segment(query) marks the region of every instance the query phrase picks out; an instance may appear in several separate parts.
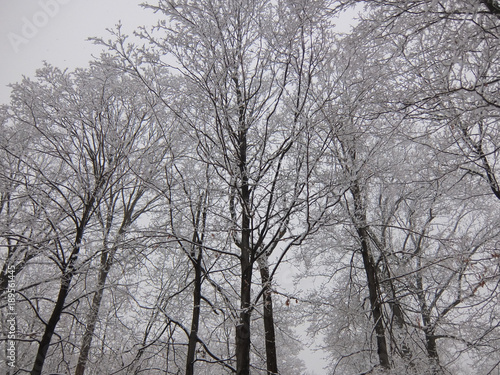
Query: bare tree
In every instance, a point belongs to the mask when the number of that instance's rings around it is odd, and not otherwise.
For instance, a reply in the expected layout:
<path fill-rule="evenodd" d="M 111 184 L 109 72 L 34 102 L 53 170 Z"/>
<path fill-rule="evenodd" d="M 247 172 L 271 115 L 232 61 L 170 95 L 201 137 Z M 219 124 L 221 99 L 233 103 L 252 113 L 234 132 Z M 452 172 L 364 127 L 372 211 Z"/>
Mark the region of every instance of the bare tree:
<path fill-rule="evenodd" d="M 269 374 L 278 372 L 272 314 L 270 289 L 277 267 L 291 247 L 300 244 L 307 235 L 318 227 L 325 209 L 335 204 L 336 200 L 311 185 L 312 174 L 322 151 L 310 148 L 314 132 L 308 130 L 308 117 L 313 105 L 310 98 L 314 76 L 323 64 L 330 26 L 325 7 L 305 3 L 291 4 L 269 4 L 262 2 L 230 1 L 216 7 L 211 2 L 202 2 L 195 7 L 187 2 L 161 2 L 148 7 L 168 18 L 150 34 L 145 28 L 141 34 L 155 46 L 155 52 L 148 52 L 141 61 L 148 61 L 154 73 L 169 70 L 181 73 L 175 92 L 159 74 L 154 80 L 149 80 L 135 61 L 136 55 L 125 45 L 124 38 L 117 32 L 117 42 L 104 43 L 119 54 L 128 65 L 167 106 L 184 129 L 189 129 L 196 142 L 196 159 L 214 169 L 218 183 L 227 193 L 220 215 L 226 220 L 233 246 L 222 254 L 238 259 L 240 271 L 239 321 L 236 325 L 236 345 L 235 350 L 237 373 L 248 374 L 250 370 L 251 337 L 250 330 L 251 315 L 257 301 L 264 296 L 265 306 L 267 369 Z M 261 266 L 261 287 L 256 299 L 252 301 L 253 272 L 258 261 Z M 303 227 L 293 231 L 289 223 L 300 218 L 306 223 Z M 277 261 L 271 268 L 263 258 L 276 257 Z M 184 104 L 194 102 L 199 109 L 193 110 Z M 177 106 L 175 98 L 182 95 L 184 99 Z M 317 37 L 325 44 L 317 44 L 312 40 Z M 314 216 L 311 210 L 316 203 Z"/>
<path fill-rule="evenodd" d="M 40 186 L 35 186 L 38 195 L 45 195 L 54 213 L 63 217 L 53 216 L 46 206 L 46 219 L 54 230 L 54 248 L 49 256 L 61 272 L 59 291 L 48 321 L 39 316 L 45 328 L 40 341 L 32 373 L 37 374 L 41 373 L 56 326 L 65 308 L 72 280 L 78 268 L 77 263 L 84 239 L 85 232 L 105 196 L 118 186 L 116 182 L 126 170 L 121 166 L 127 162 L 139 143 L 138 136 L 149 119 L 147 110 L 125 104 L 115 91 L 120 78 L 102 65 L 95 65 L 86 70 L 78 70 L 73 73 L 67 73 L 48 66 L 38 72 L 38 82 L 26 80 L 14 86 L 13 97 L 14 121 L 37 135 L 31 147 L 29 157 L 19 160 L 32 174 L 40 176 Z M 131 216 L 124 218 L 126 226 L 132 220 Z M 133 208 L 134 201 L 131 200 L 129 210 Z M 138 125 L 134 127 L 127 127 L 134 122 Z M 93 95 L 99 91 L 99 98 Z"/>

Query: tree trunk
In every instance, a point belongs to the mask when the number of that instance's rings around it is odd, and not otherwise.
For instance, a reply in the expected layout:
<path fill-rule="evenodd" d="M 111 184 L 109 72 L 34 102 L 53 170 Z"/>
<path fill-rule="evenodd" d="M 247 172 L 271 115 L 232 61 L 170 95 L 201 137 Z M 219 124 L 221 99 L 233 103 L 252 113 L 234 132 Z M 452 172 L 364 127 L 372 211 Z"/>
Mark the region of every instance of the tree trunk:
<path fill-rule="evenodd" d="M 192 247 L 190 259 L 193 264 L 195 274 L 193 296 L 193 307 L 191 327 L 189 334 L 188 348 L 186 362 L 186 375 L 194 375 L 194 367 L 196 350 L 196 346 L 198 342 L 198 335 L 202 295 L 201 290 L 202 286 L 203 264 L 203 250 L 202 245 L 203 245 L 207 216 L 208 193 L 207 191 L 200 197 L 197 209 L 196 218 L 193 223 L 194 228 L 192 240 Z"/>
<path fill-rule="evenodd" d="M 117 243 L 124 234 L 127 228 L 131 223 L 132 212 L 139 198 L 143 194 L 138 194 L 132 205 L 125 210 L 123 220 L 117 234 L 118 236 L 111 249 L 108 249 L 107 238 L 109 234 L 112 218 L 111 216 L 108 221 L 109 225 L 106 226 L 106 233 L 104 237 L 103 250 L 100 261 L 100 270 L 98 278 L 97 290 L 94 296 L 89 314 L 87 318 L 87 324 L 83 338 L 80 352 L 75 373 L 75 375 L 84 375 L 94 333 L 104 292 L 104 290 L 109 272 L 114 262 L 115 256 L 117 249 Z"/>
<path fill-rule="evenodd" d="M 426 342 L 426 348 L 430 363 L 431 371 L 431 375 L 436 375 L 440 373 L 440 367 L 439 354 L 438 356 L 436 337 L 433 329 L 426 327 L 424 330 Z M 425 325 L 425 320 L 424 323 Z"/>
<path fill-rule="evenodd" d="M 392 275 L 390 271 L 388 261 L 386 257 L 384 257 L 384 261 L 386 264 L 384 276 L 388 285 L 387 292 L 390 296 L 389 304 L 392 314 L 392 318 L 390 326 L 386 327 L 397 351 L 403 359 L 407 362 L 410 367 L 414 367 L 414 363 L 412 361 L 412 352 L 410 347 L 405 340 L 406 325 L 403 308 L 402 308 L 398 298 L 394 284 Z M 382 247 L 380 247 L 380 248 L 382 252 Z"/>
<path fill-rule="evenodd" d="M 406 324 L 404 318 L 404 314 L 400 304 L 396 299 L 397 298 L 393 290 L 393 294 L 392 296 L 393 302 L 390 304 L 394 320 L 397 327 L 398 340 L 396 343 L 397 345 L 401 341 L 400 353 L 401 357 L 407 361 L 410 366 L 414 365 L 411 360 L 412 358 L 412 352 L 406 341 L 401 337 L 403 336 L 406 328 Z"/>
<path fill-rule="evenodd" d="M 358 228 L 357 231 L 361 241 L 362 253 L 363 261 L 368 283 L 370 302 L 374 321 L 377 344 L 377 349 L 380 365 L 385 368 L 390 368 L 390 364 L 386 340 L 385 335 L 385 331 L 383 319 L 382 306 L 379 296 L 379 283 L 375 263 L 367 242 L 367 237 L 366 228 Z"/>
<path fill-rule="evenodd" d="M 242 187 L 244 202 L 246 202 L 242 210 L 242 238 L 240 246 L 241 250 L 240 261 L 241 272 L 240 299 L 240 306 L 241 310 L 239 323 L 236 328 L 236 349 L 237 375 L 250 375 L 250 348 L 251 344 L 250 335 L 250 322 L 252 306 L 251 305 L 251 286 L 252 280 L 253 258 L 252 250 L 250 244 L 250 218 L 247 212 L 249 192 L 248 183 Z"/>
<path fill-rule="evenodd" d="M 61 284 L 56 303 L 50 318 L 46 325 L 44 333 L 40 342 L 33 367 L 30 374 L 33 375 L 40 375 L 42 371 L 51 340 L 58 322 L 59 322 L 69 290 L 72 279 L 74 275 L 74 269 L 76 261 L 77 261 L 85 228 L 91 215 L 91 213 L 95 200 L 95 195 L 93 195 L 85 206 L 83 214 L 76 231 L 75 242 L 67 264 L 65 265 L 63 273 L 61 277 Z"/>
<path fill-rule="evenodd" d="M 431 372 L 432 375 L 436 375 L 440 373 L 439 354 L 438 356 L 436 337 L 432 326 L 430 309 L 429 309 L 425 300 L 423 300 L 424 295 L 423 290 L 423 282 L 419 274 L 417 285 L 419 288 L 419 296 L 421 303 L 421 314 L 424 327 L 423 328 L 425 336 L 425 344 L 427 353 L 429 360 Z"/>
<path fill-rule="evenodd" d="M 425 345 L 431 368 L 431 374 L 435 375 L 439 373 L 439 358 L 436 339 L 432 325 L 431 310 L 428 305 L 424 288 L 424 281 L 421 272 L 422 267 L 421 260 L 421 251 L 420 240 L 416 250 L 417 260 L 417 269 L 418 271 L 416 275 L 417 296 L 420 304 L 420 312 L 423 324 L 423 329 L 425 336 Z M 430 220 L 432 220 L 432 216 L 430 216 Z"/>
<path fill-rule="evenodd" d="M 194 375 L 195 352 L 198 339 L 198 334 L 200 314 L 202 274 L 202 252 L 200 248 L 197 258 L 193 260 L 195 273 L 194 289 L 193 294 L 193 307 L 191 328 L 189 336 L 188 348 L 186 366 L 186 375 Z"/>
<path fill-rule="evenodd" d="M 263 315 L 265 334 L 266 357 L 267 371 L 267 375 L 276 375 L 278 372 L 275 332 L 274 327 L 274 320 L 272 300 L 272 292 L 270 282 L 270 276 L 269 269 L 265 255 L 264 253 L 260 259 L 259 257 L 259 266 L 263 290 L 263 300 L 264 304 L 263 309 Z"/>
<path fill-rule="evenodd" d="M 241 223 L 240 262 L 241 270 L 240 321 L 236 328 L 236 349 L 237 375 L 250 375 L 250 350 L 251 344 L 250 335 L 251 301 L 251 287 L 254 258 L 253 249 L 251 242 L 250 190 L 247 167 L 247 132 L 245 116 L 246 109 L 243 96 L 237 76 L 233 76 L 233 80 L 235 84 L 236 94 L 239 113 L 238 118 L 238 163 L 241 185 L 240 189 L 241 209 Z"/>
<path fill-rule="evenodd" d="M 251 342 L 250 337 L 251 299 L 250 301 L 251 293 L 252 270 L 251 263 L 245 260 L 241 260 L 241 267 L 243 271 L 241 281 L 241 307 L 240 320 L 238 325 L 236 328 L 236 351 L 237 371 L 237 375 L 250 375 L 250 346 Z"/>
<path fill-rule="evenodd" d="M 368 284 L 370 303 L 374 321 L 374 326 L 376 335 L 377 349 L 380 365 L 386 369 L 390 368 L 390 363 L 385 333 L 385 329 L 383 319 L 383 309 L 380 297 L 380 288 L 376 266 L 370 247 L 370 239 L 366 224 L 366 214 L 362 202 L 361 191 L 358 182 L 354 181 L 351 190 L 354 202 L 355 214 L 355 224 L 357 233 L 361 243 L 361 251 Z"/>
<path fill-rule="evenodd" d="M 56 303 L 50 318 L 46 325 L 44 333 L 40 342 L 39 346 L 33 367 L 31 371 L 31 375 L 41 375 L 48 349 L 57 324 L 60 319 L 64 306 L 65 302 L 74 273 L 74 266 L 79 250 L 81 237 L 73 249 L 67 269 L 63 274 L 61 278 L 61 284 Z"/>
<path fill-rule="evenodd" d="M 98 288 L 94 296 L 90 312 L 87 319 L 87 323 L 83 339 L 75 373 L 75 375 L 84 375 L 93 337 L 101 303 L 108 274 L 113 262 L 116 249 L 114 246 L 110 251 L 104 251 L 101 255 L 101 267 L 98 279 Z"/>

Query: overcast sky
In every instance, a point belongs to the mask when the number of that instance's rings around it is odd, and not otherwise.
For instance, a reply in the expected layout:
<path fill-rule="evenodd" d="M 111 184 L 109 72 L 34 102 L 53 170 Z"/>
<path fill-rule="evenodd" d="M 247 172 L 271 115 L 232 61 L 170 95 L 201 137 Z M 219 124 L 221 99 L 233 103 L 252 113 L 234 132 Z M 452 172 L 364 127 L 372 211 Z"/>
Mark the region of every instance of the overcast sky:
<path fill-rule="evenodd" d="M 8 103 L 10 89 L 5 86 L 10 83 L 19 81 L 23 75 L 32 76 L 37 68 L 41 67 L 43 59 L 60 68 L 73 68 L 86 65 L 91 58 L 92 54 L 99 55 L 100 48 L 85 40 L 88 36 L 107 36 L 106 28 L 111 28 L 121 20 L 124 26 L 125 31 L 129 32 L 137 26 L 153 22 L 154 18 L 152 12 L 144 10 L 138 6 L 139 0 L 0 0 L 0 54 L 1 58 L 0 81 L 0 104 Z"/>

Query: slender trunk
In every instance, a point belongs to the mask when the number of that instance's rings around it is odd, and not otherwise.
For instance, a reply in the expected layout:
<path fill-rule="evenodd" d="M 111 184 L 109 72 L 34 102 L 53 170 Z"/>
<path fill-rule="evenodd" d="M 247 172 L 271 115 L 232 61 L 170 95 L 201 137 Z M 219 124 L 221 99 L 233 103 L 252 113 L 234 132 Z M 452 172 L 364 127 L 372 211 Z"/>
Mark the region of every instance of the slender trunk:
<path fill-rule="evenodd" d="M 375 263 L 368 244 L 366 228 L 358 228 L 357 231 L 361 241 L 362 253 L 363 261 L 368 283 L 370 302 L 374 321 L 377 345 L 377 349 L 380 365 L 385 368 L 390 368 L 390 364 L 386 340 L 382 309 L 379 293 L 379 283 Z"/>
<path fill-rule="evenodd" d="M 405 334 L 406 324 L 403 310 L 399 301 L 389 268 L 389 266 L 386 258 L 384 258 L 386 265 L 386 272 L 385 277 L 389 286 L 387 290 L 390 295 L 389 305 L 392 313 L 392 318 L 391 325 L 387 328 L 395 348 L 403 359 L 407 362 L 410 367 L 414 367 L 414 363 L 412 361 L 412 351 L 405 339 Z"/>
<path fill-rule="evenodd" d="M 417 275 L 417 286 L 419 289 L 418 295 L 420 302 L 421 313 L 423 325 L 423 329 L 425 337 L 425 344 L 427 353 L 429 360 L 431 370 L 431 374 L 435 375 L 439 373 L 439 355 L 438 355 L 436 338 L 434 332 L 434 328 L 432 327 L 431 314 L 430 309 L 428 308 L 423 289 L 423 281 L 421 275 Z"/>
<path fill-rule="evenodd" d="M 240 320 L 238 325 L 236 328 L 236 350 L 237 372 L 238 375 L 250 375 L 250 329 L 251 307 L 251 292 L 252 270 L 251 264 L 242 253 L 241 267 L 242 271 L 241 284 L 241 307 Z"/>
<path fill-rule="evenodd" d="M 437 347 L 436 337 L 432 328 L 424 329 L 426 344 L 426 348 L 430 363 L 431 370 L 431 374 L 436 375 L 440 373 L 440 362 Z M 425 320 L 424 323 L 425 325 Z"/>
<path fill-rule="evenodd" d="M 385 334 L 385 330 L 383 318 L 383 309 L 380 297 L 380 288 L 377 271 L 374 258 L 370 248 L 370 240 L 369 233 L 367 229 L 366 218 L 366 214 L 362 202 L 361 191 L 358 183 L 356 180 L 351 187 L 351 192 L 353 197 L 355 212 L 356 230 L 361 243 L 361 251 L 368 284 L 370 304 L 372 311 L 377 344 L 377 349 L 380 365 L 386 369 L 390 368 L 390 363 L 387 344 Z"/>
<path fill-rule="evenodd" d="M 194 375 L 194 371 L 195 353 L 196 347 L 198 340 L 198 334 L 200 314 L 201 296 L 202 272 L 202 252 L 200 248 L 197 258 L 194 261 L 195 279 L 194 283 L 193 300 L 193 307 L 191 327 L 189 337 L 187 357 L 186 366 L 186 375 Z"/>
<path fill-rule="evenodd" d="M 196 348 L 198 341 L 198 335 L 200 315 L 202 294 L 201 295 L 203 268 L 202 262 L 203 258 L 203 245 L 207 216 L 208 192 L 206 191 L 200 198 L 197 210 L 196 218 L 194 221 L 194 228 L 192 241 L 193 245 L 190 259 L 193 264 L 195 275 L 193 295 L 193 307 L 191 327 L 189 335 L 188 347 L 186 363 L 186 375 L 194 375 L 194 368 Z"/>
<path fill-rule="evenodd" d="M 423 289 L 420 288 L 423 284 L 420 274 L 418 277 L 419 296 L 421 304 L 421 314 L 424 327 L 423 328 L 424 333 L 425 337 L 425 344 L 430 366 L 431 374 L 436 375 L 440 373 L 440 362 L 437 348 L 437 344 L 434 329 L 432 325 L 430 309 L 429 309 L 425 300 L 422 300 L 423 295 Z"/>
<path fill-rule="evenodd" d="M 272 292 L 270 282 L 270 278 L 269 267 L 267 263 L 267 259 L 264 253 L 259 260 L 259 266 L 262 284 L 264 290 L 263 295 L 263 300 L 264 304 L 263 309 L 263 315 L 265 334 L 266 360 L 267 368 L 267 375 L 276 375 L 278 372 L 275 332 L 274 325 L 274 320 L 272 298 Z"/>
<path fill-rule="evenodd" d="M 394 291 L 392 290 L 393 294 L 391 296 L 393 300 L 390 304 L 393 316 L 397 329 L 397 341 L 401 343 L 400 352 L 401 357 L 407 361 L 410 366 L 414 365 L 411 360 L 412 356 L 412 352 L 410 348 L 404 338 L 404 334 L 406 326 L 404 318 L 404 314 L 400 304 L 396 299 Z"/>
<path fill-rule="evenodd" d="M 421 271 L 422 267 L 420 255 L 420 242 L 417 247 L 417 269 L 419 270 L 416 275 L 417 296 L 420 304 L 420 313 L 422 318 L 424 335 L 425 335 L 425 345 L 430 364 L 432 374 L 434 375 L 439 373 L 439 355 L 438 355 L 436 339 L 432 325 L 431 310 L 428 306 L 424 289 L 424 283 Z"/>
<path fill-rule="evenodd" d="M 250 243 L 250 217 L 248 213 L 249 193 L 248 180 L 244 177 L 244 183 L 242 187 L 243 204 L 242 211 L 242 234 L 240 247 L 241 249 L 240 261 L 241 271 L 241 283 L 240 308 L 241 308 L 239 325 L 236 328 L 236 349 L 237 375 L 250 375 L 250 345 L 251 347 L 250 332 L 251 304 L 251 288 L 252 278 L 253 258 L 252 249 Z"/>
<path fill-rule="evenodd" d="M 124 234 L 127 228 L 130 224 L 133 210 L 137 201 L 142 194 L 138 194 L 130 207 L 125 211 L 123 220 L 117 234 L 118 236 L 111 249 L 108 249 L 107 239 L 109 234 L 113 215 L 109 218 L 103 245 L 104 250 L 101 255 L 100 264 L 100 271 L 98 277 L 97 290 L 94 296 L 89 314 L 87 318 L 87 324 L 83 338 L 80 352 L 75 373 L 75 375 L 83 375 L 85 371 L 91 346 L 102 300 L 107 278 L 114 261 L 118 243 L 117 243 Z"/>
<path fill-rule="evenodd" d="M 46 324 L 44 333 L 40 342 L 33 367 L 30 373 L 32 375 L 40 375 L 42 371 L 51 340 L 61 316 L 64 309 L 64 305 L 69 291 L 74 272 L 75 264 L 77 260 L 81 245 L 85 228 L 91 215 L 92 208 L 95 202 L 95 195 L 93 195 L 85 206 L 82 216 L 76 231 L 75 242 L 68 261 L 64 268 L 61 278 L 61 284 L 55 306 L 47 324 Z"/>
<path fill-rule="evenodd" d="M 54 309 L 48 322 L 46 325 L 44 333 L 40 342 L 39 346 L 33 367 L 31 371 L 31 375 L 41 375 L 48 349 L 50 345 L 51 339 L 55 331 L 56 326 L 59 321 L 64 308 L 65 301 L 68 294 L 70 286 L 74 273 L 74 265 L 77 259 L 83 234 L 83 224 L 78 230 L 76 243 L 72 251 L 68 264 L 65 271 L 61 277 L 61 283 L 60 288 Z"/>
<path fill-rule="evenodd" d="M 247 167 L 247 132 L 245 114 L 246 111 L 245 102 L 237 76 L 233 76 L 233 80 L 235 84 L 239 114 L 238 119 L 238 164 L 241 182 L 240 192 L 241 202 L 241 223 L 240 264 L 241 270 L 240 321 L 236 328 L 236 349 L 237 375 L 250 375 L 250 350 L 251 344 L 250 333 L 251 303 L 251 287 L 253 266 L 254 260 L 253 247 L 251 244 L 251 237 L 250 190 Z"/>
<path fill-rule="evenodd" d="M 101 266 L 98 278 L 98 288 L 94 296 L 89 314 L 87 318 L 87 323 L 83 339 L 75 373 L 75 375 L 84 375 L 93 337 L 105 286 L 107 277 L 112 266 L 116 249 L 114 246 L 110 251 L 104 251 L 101 255 Z"/>
<path fill-rule="evenodd" d="M 149 345 L 148 344 L 148 339 L 153 327 L 154 323 L 159 321 L 158 315 L 160 310 L 158 309 L 153 309 L 147 325 L 146 325 L 142 339 L 141 344 L 133 360 L 129 364 L 129 370 L 126 374 L 132 373 L 135 375 L 145 372 L 141 367 L 141 359 Z M 167 340 L 167 350 L 166 373 L 170 374 L 173 372 L 168 372 L 168 364 L 169 348 L 173 340 L 171 334 Z M 170 321 L 166 320 L 166 325 L 162 333 L 166 331 L 170 325 Z M 174 358 L 176 356 L 174 348 Z"/>

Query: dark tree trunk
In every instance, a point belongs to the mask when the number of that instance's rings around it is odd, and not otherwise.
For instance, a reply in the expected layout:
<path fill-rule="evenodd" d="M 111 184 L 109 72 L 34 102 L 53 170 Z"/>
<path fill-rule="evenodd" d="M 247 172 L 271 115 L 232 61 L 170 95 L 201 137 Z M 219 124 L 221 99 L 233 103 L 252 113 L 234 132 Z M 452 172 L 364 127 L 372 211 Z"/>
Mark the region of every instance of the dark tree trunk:
<path fill-rule="evenodd" d="M 252 280 L 253 258 L 250 242 L 250 218 L 246 211 L 248 207 L 243 207 L 242 220 L 242 233 L 240 263 L 241 268 L 240 303 L 241 310 L 239 323 L 236 329 L 236 349 L 237 375 L 250 375 L 250 349 L 251 345 L 250 332 L 250 322 L 252 306 L 251 303 L 251 288 Z M 248 198 L 244 201 L 248 202 L 249 193 L 248 185 L 243 187 L 243 196 Z"/>
<path fill-rule="evenodd" d="M 111 249 L 108 248 L 106 239 L 103 244 L 104 249 L 101 255 L 100 264 L 100 271 L 98 277 L 97 290 L 92 302 L 91 309 L 87 319 L 87 324 L 83 338 L 80 352 L 75 373 L 75 375 L 84 375 L 94 333 L 105 288 L 107 278 L 110 270 L 114 262 L 118 244 L 116 240 Z M 132 216 L 135 206 L 142 195 L 140 191 L 125 210 L 123 220 L 117 234 L 119 241 L 132 221 Z M 111 213 L 107 221 L 105 238 L 108 237 L 113 219 L 113 214 Z"/>
<path fill-rule="evenodd" d="M 437 347 L 436 337 L 433 329 L 429 328 L 430 329 L 424 329 L 425 336 L 426 342 L 426 348 L 429 359 L 430 360 L 431 372 L 434 375 L 440 374 L 440 362 Z"/>
<path fill-rule="evenodd" d="M 110 251 L 104 251 L 101 255 L 101 267 L 98 278 L 98 288 L 95 295 L 94 295 L 89 315 L 87 319 L 87 323 L 84 335 L 82 340 L 82 344 L 75 372 L 75 375 L 84 375 L 93 337 L 101 303 L 108 274 L 113 262 L 116 249 L 114 246 Z"/>
<path fill-rule="evenodd" d="M 186 375 L 194 375 L 195 352 L 198 339 L 198 334 L 200 314 L 202 275 L 202 252 L 200 248 L 197 258 L 193 260 L 195 275 L 193 297 L 193 307 L 191 327 L 189 337 L 186 367 Z"/>
<path fill-rule="evenodd" d="M 390 364 L 387 346 L 383 319 L 382 306 L 379 295 L 379 283 L 375 263 L 368 244 L 367 241 L 367 237 L 366 228 L 358 228 L 357 231 L 361 241 L 362 253 L 363 261 L 368 283 L 370 302 L 374 321 L 377 345 L 377 349 L 380 365 L 385 368 L 390 368 Z"/>
<path fill-rule="evenodd" d="M 433 326 L 432 325 L 431 311 L 428 306 L 424 289 L 424 282 L 421 274 L 417 272 L 416 283 L 418 290 L 417 295 L 420 305 L 420 309 L 423 325 L 423 329 L 425 336 L 425 345 L 430 364 L 432 375 L 439 374 L 439 357 L 437 349 L 437 344 Z M 420 259 L 419 258 L 417 263 L 418 269 L 421 269 Z M 420 254 L 420 244 L 417 249 Z"/>
<path fill-rule="evenodd" d="M 396 324 L 398 336 L 403 335 L 406 328 L 406 325 L 404 317 L 404 313 L 401 306 L 397 300 L 397 297 L 393 289 L 392 291 L 392 297 L 393 301 L 390 304 L 395 324 Z M 412 352 L 406 341 L 402 340 L 402 343 L 401 341 L 401 337 L 397 337 L 399 338 L 398 343 L 401 342 L 400 353 L 401 357 L 405 359 L 409 365 L 413 367 L 412 358 Z M 394 335 L 394 332 L 391 333 Z"/>
<path fill-rule="evenodd" d="M 370 247 L 370 239 L 366 224 L 366 214 L 362 202 L 361 190 L 357 181 L 354 181 L 351 190 L 354 202 L 356 230 L 361 244 L 361 251 L 368 284 L 370 304 L 373 316 L 375 332 L 376 333 L 377 351 L 380 364 L 383 368 L 390 369 L 390 363 L 387 344 L 385 334 L 385 330 L 383 318 L 383 309 L 380 297 L 380 288 L 377 270 L 373 256 Z"/>
<path fill-rule="evenodd" d="M 385 277 L 388 286 L 387 290 L 390 296 L 389 304 L 392 314 L 390 326 L 386 327 L 388 331 L 396 350 L 403 359 L 407 362 L 410 367 L 414 367 L 414 363 L 412 363 L 412 353 L 411 349 L 403 337 L 405 334 L 406 328 L 406 324 L 404 315 L 404 311 L 399 301 L 393 281 L 392 275 L 390 271 L 388 262 L 386 257 L 383 258 L 386 264 Z M 380 246 L 381 252 L 382 250 L 382 246 Z"/>
<path fill-rule="evenodd" d="M 251 343 L 250 336 L 251 300 L 252 265 L 248 247 L 244 250 L 244 246 L 242 243 L 241 266 L 242 271 L 241 280 L 241 297 L 240 304 L 241 310 L 239 323 L 236 328 L 236 350 L 237 372 L 238 375 L 250 375 L 250 347 Z"/>
<path fill-rule="evenodd" d="M 203 274 L 203 244 L 207 217 L 208 191 L 200 197 L 196 213 L 196 217 L 193 223 L 194 228 L 192 240 L 192 248 L 190 258 L 194 268 L 195 274 L 193 296 L 193 306 L 191 328 L 189 335 L 188 348 L 186 362 L 186 375 L 194 375 L 194 365 L 196 358 L 196 347 L 199 340 L 198 336 L 201 307 Z"/>
<path fill-rule="evenodd" d="M 74 273 L 74 266 L 78 256 L 83 235 L 83 225 L 82 223 L 78 230 L 76 243 L 73 249 L 66 268 L 61 278 L 61 284 L 56 303 L 50 318 L 46 325 L 44 333 L 40 342 L 33 367 L 31 371 L 31 375 L 40 375 L 42 371 L 50 343 L 56 327 L 59 321 L 64 308 L 65 301 L 69 291 L 70 286 Z"/>
<path fill-rule="evenodd" d="M 270 275 L 266 257 L 262 259 L 259 261 L 259 265 L 263 290 L 263 300 L 264 304 L 263 309 L 263 315 L 265 334 L 266 357 L 267 371 L 267 375 L 274 375 L 278 374 L 278 370 L 276 348 L 276 344 L 274 324 L 274 320 L 272 298 L 272 292 L 270 282 Z"/>
<path fill-rule="evenodd" d="M 247 132 L 245 116 L 246 109 L 238 78 L 235 75 L 234 80 L 239 113 L 238 120 L 238 163 L 241 185 L 240 189 L 241 209 L 241 241 L 239 245 L 240 249 L 241 284 L 240 289 L 241 293 L 240 298 L 240 320 L 236 328 L 236 351 L 237 375 L 250 375 L 250 349 L 251 345 L 250 330 L 250 321 L 252 309 L 251 300 L 251 288 L 254 259 L 253 247 L 251 241 L 251 195 L 247 167 Z"/>
<path fill-rule="evenodd" d="M 30 374 L 33 375 L 40 375 L 42 371 L 53 334 L 62 314 L 71 283 L 74 273 L 75 264 L 77 260 L 86 226 L 90 218 L 95 201 L 95 195 L 92 195 L 88 202 L 85 205 L 81 220 L 80 220 L 76 230 L 75 242 L 68 261 L 64 266 L 64 270 L 62 275 L 60 288 L 54 309 L 45 328 L 45 330 L 39 345 L 34 364 Z"/>

